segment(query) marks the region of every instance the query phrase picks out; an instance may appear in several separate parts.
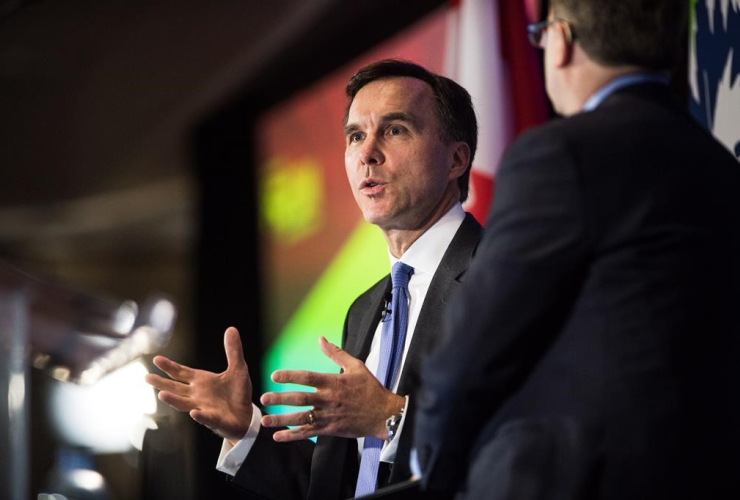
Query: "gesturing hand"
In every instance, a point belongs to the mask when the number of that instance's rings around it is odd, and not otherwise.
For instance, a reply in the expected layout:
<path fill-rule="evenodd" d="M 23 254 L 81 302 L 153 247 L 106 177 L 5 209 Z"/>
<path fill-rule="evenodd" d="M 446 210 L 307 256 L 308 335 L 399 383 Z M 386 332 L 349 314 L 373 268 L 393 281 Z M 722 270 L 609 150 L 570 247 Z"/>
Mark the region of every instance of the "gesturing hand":
<path fill-rule="evenodd" d="M 227 370 L 218 374 L 185 366 L 162 356 L 156 356 L 153 360 L 154 364 L 172 378 L 167 379 L 155 374 L 147 374 L 146 382 L 160 390 L 158 398 L 181 412 L 188 412 L 191 418 L 233 443 L 243 438 L 249 427 L 252 416 L 252 387 L 243 353 L 238 329 L 231 327 L 224 332 L 224 343 L 227 361 Z"/>
<path fill-rule="evenodd" d="M 404 407 L 405 398 L 389 391 L 379 383 L 363 362 L 321 337 L 319 342 L 322 352 L 343 369 L 343 374 L 328 374 L 306 371 L 278 370 L 272 374 L 273 381 L 280 383 L 292 383 L 315 387 L 316 392 L 303 392 L 265 393 L 260 400 L 264 405 L 313 406 L 315 423 L 309 424 L 309 412 L 305 411 L 281 415 L 264 415 L 261 422 L 264 427 L 289 426 L 300 426 L 273 434 L 276 441 L 292 441 L 320 435 L 330 435 L 351 438 L 373 436 L 383 439 L 388 438 L 384 420 Z"/>

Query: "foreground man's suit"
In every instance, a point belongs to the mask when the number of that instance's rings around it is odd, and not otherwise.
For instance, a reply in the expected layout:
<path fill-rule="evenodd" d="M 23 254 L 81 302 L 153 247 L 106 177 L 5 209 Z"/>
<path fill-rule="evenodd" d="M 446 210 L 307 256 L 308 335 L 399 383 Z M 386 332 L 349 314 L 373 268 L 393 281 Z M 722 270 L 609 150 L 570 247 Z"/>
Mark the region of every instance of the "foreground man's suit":
<path fill-rule="evenodd" d="M 357 440 L 323 436 L 318 438 L 316 446 L 310 441 L 287 443 L 275 443 L 271 435 L 278 430 L 263 427 L 245 461 L 232 481 L 246 491 L 250 498 L 282 499 L 289 500 L 304 498 L 323 500 L 345 499 L 353 496 L 359 467 Z M 410 479 L 409 458 L 413 435 L 413 412 L 416 405 L 416 390 L 420 383 L 421 358 L 438 337 L 442 322 L 442 314 L 449 296 L 458 286 L 468 268 L 481 235 L 481 227 L 468 213 L 449 246 L 433 278 L 422 307 L 401 376 L 397 393 L 410 396 L 409 407 L 388 484 Z M 380 319 L 384 298 L 391 290 L 390 276 L 387 276 L 358 298 L 350 308 L 345 324 L 342 345 L 343 349 L 356 358 L 364 360 L 369 353 L 372 339 Z"/>
<path fill-rule="evenodd" d="M 633 499 L 740 498 L 740 407 L 740 164 L 675 103 L 664 85 L 642 84 L 616 91 L 595 110 L 554 122 L 524 135 L 506 153 L 497 181 L 497 191 L 483 240 L 465 283 L 448 310 L 446 335 L 423 368 L 424 386 L 416 421 L 415 437 L 426 486 L 449 491 L 467 483 L 467 498 L 508 499 Z"/>

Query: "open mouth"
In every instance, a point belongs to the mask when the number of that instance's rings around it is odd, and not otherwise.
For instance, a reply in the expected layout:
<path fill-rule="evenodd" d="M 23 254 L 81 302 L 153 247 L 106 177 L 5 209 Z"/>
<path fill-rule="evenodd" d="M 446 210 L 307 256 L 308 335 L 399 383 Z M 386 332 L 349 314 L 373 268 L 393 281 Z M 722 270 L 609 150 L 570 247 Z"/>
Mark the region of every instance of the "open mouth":
<path fill-rule="evenodd" d="M 361 183 L 360 187 L 360 191 L 364 194 L 370 196 L 378 194 L 383 190 L 385 183 L 376 180 L 368 179 Z"/>
<path fill-rule="evenodd" d="M 367 188 L 374 188 L 380 186 L 384 184 L 382 181 L 370 178 L 363 180 L 360 185 L 360 190 L 363 190 Z"/>

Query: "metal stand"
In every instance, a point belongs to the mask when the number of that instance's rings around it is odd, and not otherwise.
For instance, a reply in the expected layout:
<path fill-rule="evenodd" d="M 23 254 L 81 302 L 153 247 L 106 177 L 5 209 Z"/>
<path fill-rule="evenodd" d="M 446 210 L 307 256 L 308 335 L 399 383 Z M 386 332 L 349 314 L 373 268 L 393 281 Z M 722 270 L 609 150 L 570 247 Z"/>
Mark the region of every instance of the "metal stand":
<path fill-rule="evenodd" d="M 114 371 L 140 356 L 156 352 L 166 346 L 171 336 L 176 314 L 175 305 L 166 296 L 154 295 L 141 306 L 131 301 L 114 301 L 108 298 L 91 296 L 55 283 L 44 282 L 0 261 L 0 392 L 0 500 L 28 500 L 30 487 L 29 410 L 29 366 L 43 370 L 59 380 L 81 384 L 94 384 L 107 373 Z"/>
<path fill-rule="evenodd" d="M 29 398 L 28 389 L 28 358 L 26 352 L 29 336 L 29 312 L 27 294 L 19 290 L 12 291 L 0 289 L 0 368 L 5 365 L 6 369 L 0 369 L 0 439 L 0 498 L 6 498 L 10 500 L 26 500 L 28 496 L 29 466 L 29 418 L 26 402 Z"/>

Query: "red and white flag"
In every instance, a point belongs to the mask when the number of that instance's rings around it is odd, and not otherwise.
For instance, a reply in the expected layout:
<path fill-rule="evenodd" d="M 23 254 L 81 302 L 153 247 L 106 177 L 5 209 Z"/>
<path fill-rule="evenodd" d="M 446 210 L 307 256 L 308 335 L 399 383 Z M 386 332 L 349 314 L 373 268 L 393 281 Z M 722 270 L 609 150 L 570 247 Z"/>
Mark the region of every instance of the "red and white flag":
<path fill-rule="evenodd" d="M 481 224 L 485 222 L 494 191 L 496 171 L 504 151 L 518 133 L 545 120 L 547 113 L 542 75 L 534 48 L 529 45 L 526 33 L 527 17 L 525 13 L 525 0 L 455 0 L 450 2 L 448 20 L 445 62 L 445 73 L 470 92 L 479 122 L 479 135 L 478 148 L 471 173 L 469 197 L 464 206 Z M 528 1 L 527 7 L 531 8 L 532 1 Z"/>

